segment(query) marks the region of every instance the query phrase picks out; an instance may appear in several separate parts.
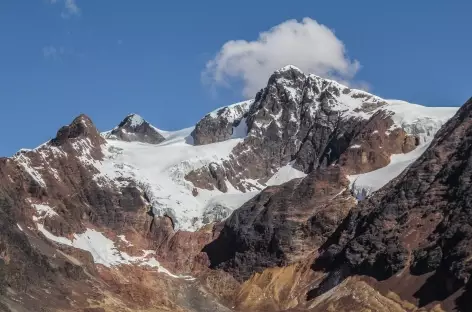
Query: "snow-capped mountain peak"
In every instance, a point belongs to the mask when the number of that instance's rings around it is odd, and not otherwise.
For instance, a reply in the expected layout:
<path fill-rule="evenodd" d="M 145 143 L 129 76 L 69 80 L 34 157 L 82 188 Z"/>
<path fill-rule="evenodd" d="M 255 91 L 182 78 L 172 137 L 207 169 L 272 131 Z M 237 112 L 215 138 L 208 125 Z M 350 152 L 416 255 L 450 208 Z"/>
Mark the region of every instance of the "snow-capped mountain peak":
<path fill-rule="evenodd" d="M 130 114 L 124 118 L 122 122 L 118 123 L 120 124 L 112 130 L 104 133 L 105 138 L 110 139 L 126 141 L 132 142 L 133 141 L 154 144 L 158 144 L 165 140 L 164 135 L 160 133 L 160 130 L 153 126 L 142 117 L 137 114 Z"/>
<path fill-rule="evenodd" d="M 278 72 L 283 72 L 292 70 L 297 71 L 301 73 L 303 73 L 302 70 L 297 67 L 293 65 L 287 65 L 275 71 Z"/>
<path fill-rule="evenodd" d="M 122 122 L 119 126 L 119 127 L 124 125 L 125 124 L 129 124 L 130 127 L 134 128 L 140 126 L 144 123 L 147 122 L 139 115 L 134 113 L 129 115 L 122 121 Z"/>

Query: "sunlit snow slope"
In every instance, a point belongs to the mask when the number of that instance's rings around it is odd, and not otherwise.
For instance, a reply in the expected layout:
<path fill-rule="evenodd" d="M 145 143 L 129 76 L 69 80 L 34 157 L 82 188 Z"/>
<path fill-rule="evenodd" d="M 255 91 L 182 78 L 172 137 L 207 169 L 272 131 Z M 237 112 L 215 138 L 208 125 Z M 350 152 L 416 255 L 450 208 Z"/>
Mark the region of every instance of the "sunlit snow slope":
<path fill-rule="evenodd" d="M 382 187 L 401 173 L 422 154 L 428 148 L 436 133 L 457 111 L 458 107 L 428 107 L 397 100 L 388 100 L 388 105 L 387 109 L 393 113 L 392 117 L 395 123 L 401 127 L 408 133 L 420 136 L 420 145 L 414 150 L 408 153 L 392 155 L 390 164 L 385 167 L 367 173 L 356 175 L 352 175 L 348 177 L 351 182 L 351 189 L 355 196 L 361 200 L 368 196 Z"/>

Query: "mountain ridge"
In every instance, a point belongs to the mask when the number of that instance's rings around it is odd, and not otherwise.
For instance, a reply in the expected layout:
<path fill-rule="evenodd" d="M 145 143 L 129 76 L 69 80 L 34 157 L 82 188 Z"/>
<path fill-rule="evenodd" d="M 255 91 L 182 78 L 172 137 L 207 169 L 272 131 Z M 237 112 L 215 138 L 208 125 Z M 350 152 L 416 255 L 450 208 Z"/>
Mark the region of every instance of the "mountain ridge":
<path fill-rule="evenodd" d="M 176 131 L 162 131 L 135 114 L 129 115 L 113 130 L 100 134 L 88 116 L 81 115 L 58 131 L 56 137 L 32 150 L 22 150 L 12 157 L 0 159 L 0 213 L 6 216 L 0 243 L 0 301 L 21 312 L 21 304 L 29 309 L 41 303 L 51 311 L 62 310 L 97 312 L 141 310 L 146 311 L 235 311 L 240 308 L 244 311 L 288 310 L 315 311 L 332 299 L 329 292 L 316 297 L 311 289 L 326 289 L 325 284 L 344 287 L 343 297 L 350 298 L 355 288 L 376 297 L 382 304 L 393 304 L 399 301 L 376 293 L 372 282 L 359 280 L 357 275 L 341 275 L 346 281 L 334 285 L 331 278 L 311 265 L 329 257 L 329 247 L 350 220 L 355 220 L 359 209 L 373 201 L 395 181 L 401 179 L 428 146 L 436 132 L 455 109 L 430 109 L 387 101 L 363 91 L 355 91 L 332 81 L 308 75 L 290 66 L 271 75 L 267 85 L 254 99 L 218 109 L 204 116 L 196 126 Z M 363 198 L 357 196 L 382 169 L 390 170 L 394 165 L 399 175 L 383 177 L 384 188 Z M 415 255 L 419 268 L 436 262 L 435 249 L 427 249 Z M 25 299 L 25 289 L 36 294 Z M 17 271 L 30 279 L 18 279 Z M 262 302 L 254 297 L 272 298 Z M 17 256 L 23 263 L 11 262 Z M 40 273 L 32 275 L 29 266 Z M 318 246 L 323 254 L 318 260 Z M 402 156 L 406 161 L 395 161 Z"/>

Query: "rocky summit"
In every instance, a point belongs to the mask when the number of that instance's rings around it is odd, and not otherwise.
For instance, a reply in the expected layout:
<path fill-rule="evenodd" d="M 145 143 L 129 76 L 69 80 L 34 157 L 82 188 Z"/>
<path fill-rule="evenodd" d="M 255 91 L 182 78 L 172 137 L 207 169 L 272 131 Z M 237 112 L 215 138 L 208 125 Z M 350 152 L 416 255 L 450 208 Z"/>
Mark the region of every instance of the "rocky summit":
<path fill-rule="evenodd" d="M 277 311 L 470 311 L 472 230 L 471 189 L 472 99 L 460 107 L 428 107 L 396 100 L 390 100 L 287 66 L 274 72 L 253 99 L 220 108 L 206 115 L 192 127 L 176 131 L 161 131 L 136 114 L 129 115 L 112 130 L 100 134 L 89 116 L 81 115 L 59 130 L 52 139 L 32 150 L 23 149 L 11 157 L 0 159 L 0 311 L 18 312 L 43 311 L 109 312 L 114 311 L 248 312 Z"/>
<path fill-rule="evenodd" d="M 126 141 L 134 141 L 152 144 L 156 144 L 160 143 L 165 140 L 165 139 L 158 129 L 149 124 L 149 123 L 140 116 L 136 114 L 131 114 L 126 117 L 119 125 L 109 132 L 105 133 L 106 138 L 110 139 L 114 139 Z"/>

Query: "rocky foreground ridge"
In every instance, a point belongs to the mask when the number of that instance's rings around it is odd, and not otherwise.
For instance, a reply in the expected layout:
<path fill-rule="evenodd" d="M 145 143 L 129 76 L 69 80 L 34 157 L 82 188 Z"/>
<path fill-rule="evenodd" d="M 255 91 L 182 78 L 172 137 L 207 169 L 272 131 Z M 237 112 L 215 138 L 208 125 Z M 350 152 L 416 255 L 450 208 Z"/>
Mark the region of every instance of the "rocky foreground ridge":
<path fill-rule="evenodd" d="M 306 74 L 289 65 L 274 73 L 255 99 L 219 109 L 207 115 L 194 127 L 173 132 L 159 130 L 137 115 L 129 115 L 113 130 L 100 134 L 88 116 L 82 115 L 58 131 L 56 137 L 33 150 L 22 150 L 12 157 L 0 159 L 0 210 L 2 226 L 0 233 L 0 311 L 335 311 L 467 311 L 469 286 L 468 251 L 468 144 L 471 102 L 466 103 L 446 125 L 440 128 L 455 112 L 456 108 L 429 108 L 402 102 L 385 100 L 363 91 L 351 89 L 332 81 Z M 374 182 L 380 190 L 372 194 L 366 192 L 367 181 Z M 402 173 L 391 181 L 389 176 L 376 174 L 382 170 Z M 446 286 L 440 289 L 432 287 L 439 284 Z"/>

